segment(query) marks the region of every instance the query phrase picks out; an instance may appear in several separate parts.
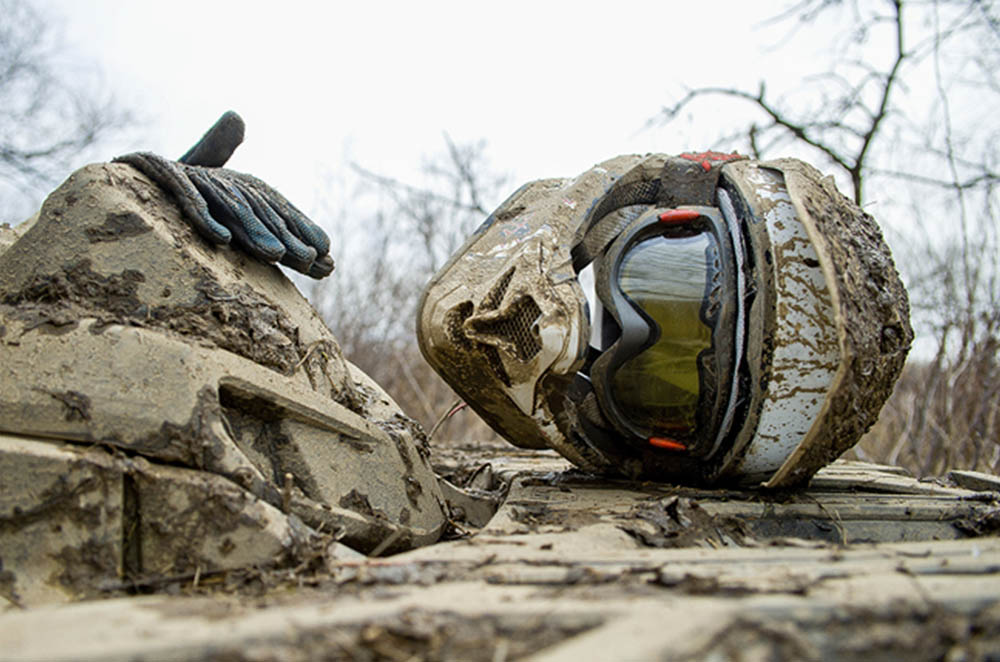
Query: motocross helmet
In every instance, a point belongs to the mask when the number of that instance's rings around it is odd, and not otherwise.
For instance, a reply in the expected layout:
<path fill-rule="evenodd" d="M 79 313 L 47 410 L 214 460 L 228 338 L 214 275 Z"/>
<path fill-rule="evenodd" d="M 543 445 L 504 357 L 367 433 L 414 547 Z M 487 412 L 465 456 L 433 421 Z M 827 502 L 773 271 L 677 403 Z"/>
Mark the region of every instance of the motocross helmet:
<path fill-rule="evenodd" d="M 605 162 L 575 178 L 535 181 L 520 188 L 483 223 L 426 287 L 418 312 L 418 337 L 424 357 L 489 425 L 518 447 L 552 448 L 585 470 L 639 479 L 689 483 L 764 483 L 768 488 L 800 484 L 851 446 L 873 424 L 900 371 L 912 339 L 906 294 L 876 223 L 809 165 L 791 158 L 761 163 L 734 154 L 626 155 Z"/>

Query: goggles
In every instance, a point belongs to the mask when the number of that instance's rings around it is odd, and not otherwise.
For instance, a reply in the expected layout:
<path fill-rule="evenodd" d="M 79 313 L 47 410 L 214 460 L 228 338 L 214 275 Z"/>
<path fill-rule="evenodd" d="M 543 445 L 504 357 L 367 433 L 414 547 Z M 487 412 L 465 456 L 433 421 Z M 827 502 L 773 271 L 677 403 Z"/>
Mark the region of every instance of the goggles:
<path fill-rule="evenodd" d="M 744 253 L 738 219 L 725 189 L 718 190 L 718 207 L 693 206 L 674 209 L 644 208 L 596 258 L 593 270 L 594 293 L 588 298 L 592 321 L 592 358 L 584 367 L 602 414 L 620 438 L 635 446 L 683 452 L 706 460 L 717 452 L 729 431 L 738 398 L 738 371 L 743 352 L 745 280 L 743 271 Z"/>

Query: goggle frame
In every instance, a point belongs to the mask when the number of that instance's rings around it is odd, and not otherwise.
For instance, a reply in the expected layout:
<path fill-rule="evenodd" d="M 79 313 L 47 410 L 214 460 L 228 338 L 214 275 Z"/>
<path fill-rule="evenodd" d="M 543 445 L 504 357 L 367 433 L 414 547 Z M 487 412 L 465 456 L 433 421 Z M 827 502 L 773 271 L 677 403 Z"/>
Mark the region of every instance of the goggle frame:
<path fill-rule="evenodd" d="M 654 448 L 706 458 L 713 454 L 720 443 L 715 433 L 723 423 L 734 382 L 735 345 L 733 338 L 738 321 L 737 264 L 731 231 L 718 207 L 686 206 L 673 209 L 651 208 L 625 227 L 597 261 L 595 272 L 597 296 L 620 330 L 620 336 L 591 364 L 588 376 L 599 405 L 606 419 L 627 442 L 642 451 Z M 719 252 L 719 263 L 724 283 L 722 290 L 733 293 L 718 298 L 717 309 L 709 320 L 702 320 L 711 330 L 711 352 L 703 351 L 698 355 L 699 395 L 694 432 L 677 438 L 637 424 L 623 412 L 615 396 L 613 385 L 615 375 L 622 366 L 656 344 L 660 337 L 659 325 L 623 292 L 620 281 L 622 263 L 631 250 L 640 243 L 655 236 L 693 236 L 705 232 L 710 233 Z M 712 402 L 703 404 L 707 392 Z M 706 301 L 703 309 L 714 302 Z"/>

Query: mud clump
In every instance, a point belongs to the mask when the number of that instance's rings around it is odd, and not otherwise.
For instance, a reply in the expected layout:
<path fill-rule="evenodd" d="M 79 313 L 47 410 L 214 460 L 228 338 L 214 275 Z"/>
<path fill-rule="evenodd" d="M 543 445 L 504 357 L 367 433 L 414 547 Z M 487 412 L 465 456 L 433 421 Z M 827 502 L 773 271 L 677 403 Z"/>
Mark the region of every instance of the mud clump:
<path fill-rule="evenodd" d="M 45 393 L 62 403 L 65 409 L 65 419 L 68 421 L 87 421 L 91 419 L 90 408 L 91 410 L 91 402 L 89 397 L 84 394 L 77 391 L 71 390 L 63 392 L 51 391 L 39 388 L 35 388 L 36 391 Z"/>
<path fill-rule="evenodd" d="M 675 496 L 664 499 L 645 502 L 633 507 L 629 516 L 647 525 L 624 523 L 618 527 L 647 546 L 657 548 L 678 548 L 696 546 L 721 546 L 744 545 L 753 538 L 742 521 L 732 518 L 716 518 L 709 514 L 695 500 Z"/>
<path fill-rule="evenodd" d="M 92 584 L 94 577 L 114 576 L 118 572 L 117 551 L 114 545 L 92 540 L 88 540 L 75 547 L 67 546 L 54 555 L 61 563 L 62 570 L 55 579 L 58 583 L 75 592 Z"/>
<path fill-rule="evenodd" d="M 814 660 L 849 659 L 878 660 L 993 660 L 1000 641 L 1000 622 L 995 608 L 982 610 L 971 616 L 940 608 L 906 608 L 901 605 L 883 610 L 859 607 L 844 610 L 833 618 L 805 618 L 782 622 L 765 616 L 751 615 L 736 619 L 721 630 L 707 647 L 681 659 L 688 660 L 717 659 L 781 659 Z"/>
<path fill-rule="evenodd" d="M 94 272 L 90 259 L 83 259 L 54 273 L 35 275 L 23 289 L 4 295 L 3 304 L 17 307 L 12 316 L 28 321 L 31 327 L 47 325 L 62 327 L 88 317 L 99 319 L 99 330 L 113 323 L 168 330 L 182 335 L 210 341 L 220 347 L 284 374 L 291 374 L 308 351 L 298 343 L 298 330 L 291 320 L 247 287 L 241 287 L 235 292 L 227 292 L 207 279 L 202 279 L 198 295 L 192 303 L 186 304 L 151 306 L 140 299 L 137 289 L 147 278 L 139 271 L 130 269 L 106 276 Z"/>
<path fill-rule="evenodd" d="M 128 269 L 116 274 L 103 276 L 92 270 L 91 260 L 83 259 L 52 274 L 35 274 L 23 289 L 5 295 L 2 300 L 4 304 L 18 307 L 16 316 L 25 319 L 25 313 L 37 315 L 48 311 L 41 307 L 48 306 L 55 307 L 53 319 L 63 319 L 57 314 L 69 312 L 74 303 L 90 310 L 100 310 L 115 318 L 125 318 L 135 315 L 142 306 L 137 296 L 138 285 L 146 280 L 140 271 Z"/>
<path fill-rule="evenodd" d="M 349 510 L 360 513 L 367 516 L 380 519 L 386 519 L 385 515 L 372 506 L 367 496 L 359 492 L 355 489 L 353 489 L 341 498 L 338 505 Z"/>
<path fill-rule="evenodd" d="M 91 243 L 116 241 L 122 239 L 139 235 L 151 231 L 150 227 L 145 223 L 140 215 L 134 212 L 126 212 L 122 213 L 108 213 L 103 224 L 99 226 L 87 228 L 86 235 Z"/>

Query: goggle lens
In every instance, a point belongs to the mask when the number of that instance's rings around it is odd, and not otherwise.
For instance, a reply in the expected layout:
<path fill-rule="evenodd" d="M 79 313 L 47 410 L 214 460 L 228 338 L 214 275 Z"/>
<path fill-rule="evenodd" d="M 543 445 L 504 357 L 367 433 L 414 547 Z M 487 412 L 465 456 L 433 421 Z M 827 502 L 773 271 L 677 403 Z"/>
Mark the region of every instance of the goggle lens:
<path fill-rule="evenodd" d="M 659 336 L 655 343 L 621 365 L 613 377 L 615 399 L 622 413 L 644 428 L 682 437 L 694 432 L 700 392 L 699 355 L 712 345 L 712 329 L 703 318 L 707 299 L 712 289 L 720 283 L 718 248 L 712 235 L 705 233 L 682 237 L 656 236 L 638 243 L 623 257 L 618 274 L 619 287 L 626 297 L 659 328 Z"/>

